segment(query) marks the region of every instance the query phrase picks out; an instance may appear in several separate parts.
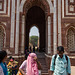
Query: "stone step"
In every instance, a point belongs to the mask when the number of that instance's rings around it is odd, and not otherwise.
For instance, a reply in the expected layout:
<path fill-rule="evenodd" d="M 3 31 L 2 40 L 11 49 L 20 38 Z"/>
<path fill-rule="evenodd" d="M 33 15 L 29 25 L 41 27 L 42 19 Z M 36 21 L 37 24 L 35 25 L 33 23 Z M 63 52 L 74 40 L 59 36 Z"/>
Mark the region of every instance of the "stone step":
<path fill-rule="evenodd" d="M 48 72 L 48 68 L 46 64 L 45 57 L 44 53 L 36 53 L 38 58 L 38 60 L 41 64 L 42 68 L 42 75 L 49 75 Z"/>

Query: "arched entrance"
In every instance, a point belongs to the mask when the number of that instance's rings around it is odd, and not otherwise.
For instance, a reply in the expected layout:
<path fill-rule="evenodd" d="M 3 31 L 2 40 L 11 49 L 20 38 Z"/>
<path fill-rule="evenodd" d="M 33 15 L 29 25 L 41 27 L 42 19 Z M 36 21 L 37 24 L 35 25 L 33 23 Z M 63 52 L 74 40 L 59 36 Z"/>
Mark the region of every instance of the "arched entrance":
<path fill-rule="evenodd" d="M 46 47 L 46 27 L 45 14 L 43 10 L 39 7 L 38 6 L 34 6 L 32 7 L 28 10 L 28 11 L 26 15 L 26 19 L 25 30 L 25 47 L 28 47 L 29 45 L 29 31 L 32 26 L 34 26 L 34 24 L 39 28 L 40 36 L 40 51 L 44 51 Z"/>
<path fill-rule="evenodd" d="M 52 42 L 51 44 L 52 40 L 51 42 L 52 37 L 51 32 L 52 34 L 51 25 L 52 27 L 51 22 L 52 17 L 53 19 L 52 15 L 53 17 L 52 13 L 50 16 L 50 7 L 47 1 L 48 0 L 22 0 L 21 2 L 20 9 L 22 9 L 20 14 L 22 15 L 20 15 L 21 19 L 20 17 L 21 22 L 21 26 L 20 24 L 22 30 L 21 33 L 22 33 L 21 38 L 21 42 L 20 47 L 21 49 L 20 50 L 23 54 L 25 47 L 27 47 L 29 44 L 29 31 L 32 26 L 36 25 L 36 27 L 38 27 L 40 35 L 38 36 L 40 36 L 39 40 L 40 39 L 39 43 L 40 41 L 40 51 L 44 51 L 49 54 L 51 53 Z"/>
<path fill-rule="evenodd" d="M 33 48 L 33 45 L 37 48 L 35 49 L 39 48 L 39 43 L 40 45 L 39 38 L 39 33 L 40 35 L 38 27 L 35 26 L 35 25 L 30 28 L 29 37 L 29 49 L 30 47 Z M 34 31 L 35 31 L 35 32 L 34 33 Z"/>

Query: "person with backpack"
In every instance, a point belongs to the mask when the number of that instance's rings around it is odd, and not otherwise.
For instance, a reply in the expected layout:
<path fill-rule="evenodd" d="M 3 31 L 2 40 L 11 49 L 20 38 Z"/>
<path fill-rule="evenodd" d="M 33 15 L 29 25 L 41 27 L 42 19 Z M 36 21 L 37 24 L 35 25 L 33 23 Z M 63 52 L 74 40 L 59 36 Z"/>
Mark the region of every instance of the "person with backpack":
<path fill-rule="evenodd" d="M 64 47 L 62 46 L 58 46 L 57 49 L 57 54 L 52 56 L 52 58 L 50 68 L 50 75 L 53 75 L 54 72 L 54 75 L 71 75 L 71 69 L 70 60 L 68 56 L 64 54 Z"/>

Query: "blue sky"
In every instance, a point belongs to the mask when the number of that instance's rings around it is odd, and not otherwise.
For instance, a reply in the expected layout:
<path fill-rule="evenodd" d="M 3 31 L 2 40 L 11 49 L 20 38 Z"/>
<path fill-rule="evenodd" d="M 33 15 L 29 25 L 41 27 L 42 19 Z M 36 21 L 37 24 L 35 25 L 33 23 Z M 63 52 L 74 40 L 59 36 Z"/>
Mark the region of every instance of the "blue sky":
<path fill-rule="evenodd" d="M 37 27 L 35 26 L 33 26 L 30 30 L 29 36 L 39 36 L 39 31 Z"/>

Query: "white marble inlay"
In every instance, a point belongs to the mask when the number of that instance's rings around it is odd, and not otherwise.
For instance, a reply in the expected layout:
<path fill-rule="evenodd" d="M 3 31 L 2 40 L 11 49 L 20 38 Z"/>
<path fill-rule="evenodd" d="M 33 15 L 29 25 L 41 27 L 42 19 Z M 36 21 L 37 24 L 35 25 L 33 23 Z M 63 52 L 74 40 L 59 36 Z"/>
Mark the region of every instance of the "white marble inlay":
<path fill-rule="evenodd" d="M 53 5 L 51 1 L 52 0 L 47 0 L 48 3 L 50 8 L 50 13 L 53 13 Z"/>
<path fill-rule="evenodd" d="M 48 5 L 49 3 L 50 9 L 50 13 L 53 13 L 53 5 L 51 1 L 52 0 L 47 0 Z M 20 8 L 20 12 L 23 12 L 23 7 L 26 1 L 27 0 L 22 0 L 20 6 L 19 10 Z"/>
<path fill-rule="evenodd" d="M 0 22 L 3 23 L 6 27 L 6 22 Z"/>
<path fill-rule="evenodd" d="M 61 46 L 62 45 L 62 41 L 61 32 L 61 0 L 58 0 L 58 46 Z"/>
<path fill-rule="evenodd" d="M 2 17 L 10 17 L 10 0 L 8 0 L 8 13 L 7 15 L 0 15 Z M 6 3 L 7 0 L 4 0 L 4 10 L 2 11 L 0 11 L 0 13 L 6 14 L 6 9 L 7 1 Z"/>
<path fill-rule="evenodd" d="M 27 0 L 22 0 L 20 6 L 19 10 L 21 11 L 19 12 L 23 12 L 23 7 L 26 1 Z"/>
<path fill-rule="evenodd" d="M 57 20 L 56 7 L 56 0 L 54 0 L 54 10 L 53 23 L 53 44 L 54 48 L 53 46 L 54 54 L 58 53 L 57 52 L 56 50 L 57 48 Z"/>
<path fill-rule="evenodd" d="M 12 0 L 12 4 L 11 13 L 11 27 L 10 40 L 10 47 L 13 48 L 14 46 L 14 32 L 15 20 L 15 0 Z"/>
<path fill-rule="evenodd" d="M 49 15 L 48 18 L 48 53 L 51 53 L 51 19 Z"/>
<path fill-rule="evenodd" d="M 75 17 L 64 17 L 64 11 L 65 13 L 64 9 L 64 5 L 66 6 L 66 15 L 75 15 L 75 13 L 68 13 L 68 0 L 65 0 L 66 1 L 65 5 L 64 2 L 65 1 L 63 0 L 62 1 L 62 18 L 70 18 L 68 19 L 73 18 L 71 19 L 75 18 Z"/>
<path fill-rule="evenodd" d="M 21 53 L 24 53 L 24 46 L 25 34 L 24 36 L 25 30 L 25 16 L 22 16 L 22 36 L 21 34 L 22 38 L 21 41 L 22 39 L 21 44 Z"/>
<path fill-rule="evenodd" d="M 74 6 L 72 5 L 70 5 L 70 11 L 74 11 Z"/>
<path fill-rule="evenodd" d="M 19 20 L 20 16 L 19 18 L 20 14 L 19 16 L 19 10 L 20 0 L 17 0 L 17 6 L 16 13 L 17 11 L 16 18 L 16 32 L 15 45 L 15 54 L 18 54 L 19 46 Z"/>
<path fill-rule="evenodd" d="M 6 0 L 4 0 L 4 11 L 0 11 L 0 13 L 6 13 Z"/>
<path fill-rule="evenodd" d="M 70 25 L 70 23 L 65 23 L 65 25 L 66 27 Z"/>
<path fill-rule="evenodd" d="M 66 15 L 75 15 L 75 13 L 68 13 L 68 7 L 69 3 L 68 5 L 68 0 L 66 0 Z"/>
<path fill-rule="evenodd" d="M 8 17 L 10 17 L 10 0 L 8 0 Z"/>
<path fill-rule="evenodd" d="M 62 0 L 62 18 L 64 18 L 64 0 Z"/>
<path fill-rule="evenodd" d="M 74 0 L 70 0 L 70 2 L 74 2 Z"/>
<path fill-rule="evenodd" d="M 2 9 L 2 3 L 0 3 L 0 9 Z"/>
<path fill-rule="evenodd" d="M 6 0 L 4 0 L 4 11 L 0 11 L 0 13 L 6 13 Z"/>

